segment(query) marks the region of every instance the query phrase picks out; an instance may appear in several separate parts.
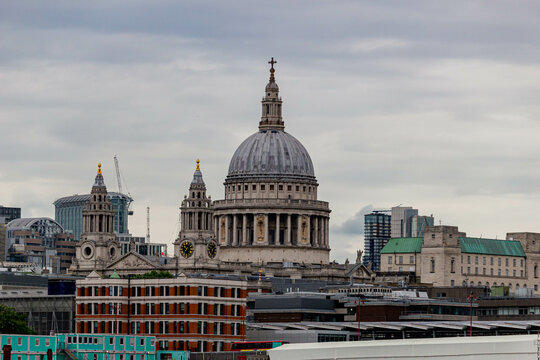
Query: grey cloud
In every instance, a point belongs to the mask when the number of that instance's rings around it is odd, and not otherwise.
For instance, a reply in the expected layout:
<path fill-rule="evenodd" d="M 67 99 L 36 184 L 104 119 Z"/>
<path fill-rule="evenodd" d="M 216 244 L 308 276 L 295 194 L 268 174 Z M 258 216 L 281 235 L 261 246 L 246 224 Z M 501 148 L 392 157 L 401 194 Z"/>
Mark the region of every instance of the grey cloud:
<path fill-rule="evenodd" d="M 133 234 L 145 234 L 144 208 L 151 205 L 153 239 L 169 243 L 177 223 L 178 205 L 190 182 L 196 158 L 200 158 L 204 176 L 211 197 L 221 199 L 230 156 L 242 140 L 257 130 L 262 92 L 268 78 L 266 59 L 273 55 L 278 61 L 276 74 L 283 98 L 286 129 L 306 146 L 314 162 L 321 200 L 330 201 L 333 259 L 355 258 L 355 250 L 362 247 L 363 216 L 357 204 L 387 204 L 410 203 L 471 233 L 503 236 L 510 222 L 514 230 L 539 231 L 533 218 L 518 215 L 535 212 L 540 198 L 540 149 L 536 141 L 540 128 L 540 108 L 536 102 L 540 93 L 540 36 L 536 15 L 540 7 L 537 1 L 520 2 L 520 6 L 504 1 L 455 2 L 349 1 L 314 3 L 310 1 L 275 1 L 270 3 L 175 1 L 98 1 L 93 3 L 22 1 L 0 3 L 0 197 L 4 203 L 22 204 L 31 215 L 53 215 L 51 203 L 58 197 L 90 190 L 97 161 L 103 161 L 107 186 L 115 188 L 112 156 L 117 153 L 137 209 L 130 226 Z"/>
<path fill-rule="evenodd" d="M 341 233 L 351 235 L 364 235 L 364 227 L 365 223 L 364 219 L 364 215 L 371 213 L 374 209 L 373 205 L 368 205 L 363 207 L 355 214 L 350 218 L 346 220 L 341 224 L 333 227 L 333 232 L 337 233 Z"/>

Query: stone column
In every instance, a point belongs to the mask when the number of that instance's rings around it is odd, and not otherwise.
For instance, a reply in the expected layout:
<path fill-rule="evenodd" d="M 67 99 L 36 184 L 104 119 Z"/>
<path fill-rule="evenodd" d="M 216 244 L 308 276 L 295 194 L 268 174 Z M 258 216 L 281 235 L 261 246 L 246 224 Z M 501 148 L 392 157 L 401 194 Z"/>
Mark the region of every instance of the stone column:
<path fill-rule="evenodd" d="M 230 221 L 230 217 L 229 215 L 225 215 L 225 241 L 226 245 L 230 245 L 229 230 Z"/>
<path fill-rule="evenodd" d="M 307 240 L 306 245 L 310 245 L 311 235 L 311 216 L 307 216 Z"/>
<path fill-rule="evenodd" d="M 325 218 L 325 248 L 329 248 L 329 218 Z"/>
<path fill-rule="evenodd" d="M 201 230 L 198 227 L 198 225 L 199 221 L 198 223 L 199 214 L 198 212 L 194 212 L 193 221 L 193 229 L 197 230 Z"/>
<path fill-rule="evenodd" d="M 287 214 L 287 224 L 285 238 L 285 245 L 291 245 L 292 243 L 291 234 L 292 236 L 292 229 L 291 218 L 291 214 Z"/>
<path fill-rule="evenodd" d="M 302 234 L 302 217 L 303 216 L 299 215 L 297 217 L 297 245 L 299 245 L 301 244 Z"/>
<path fill-rule="evenodd" d="M 233 219 L 233 235 L 232 244 L 233 246 L 237 246 L 238 244 L 238 240 L 237 223 L 237 215 L 235 214 L 232 215 Z"/>
<path fill-rule="evenodd" d="M 242 245 L 245 246 L 247 245 L 247 215 L 245 214 L 243 214 L 242 223 Z"/>
<path fill-rule="evenodd" d="M 257 226 L 256 225 L 256 214 L 253 214 L 253 233 L 252 242 L 255 243 L 257 238 L 256 233 Z"/>
<path fill-rule="evenodd" d="M 313 216 L 314 224 L 314 232 L 313 247 L 319 247 L 319 232 L 318 227 L 319 219 L 317 216 Z"/>
<path fill-rule="evenodd" d="M 278 213 L 276 214 L 275 231 L 275 244 L 279 246 L 280 244 L 280 214 Z"/>
<path fill-rule="evenodd" d="M 218 236 L 215 237 L 217 238 L 219 237 L 218 226 L 218 218 L 219 217 L 215 216 L 213 218 L 213 225 L 214 223 L 213 229 L 214 233 L 218 232 L 218 234 L 214 234 Z"/>
<path fill-rule="evenodd" d="M 269 220 L 269 214 L 265 214 L 265 221 L 264 238 L 264 243 L 267 244 L 269 243 L 269 224 L 268 226 Z"/>

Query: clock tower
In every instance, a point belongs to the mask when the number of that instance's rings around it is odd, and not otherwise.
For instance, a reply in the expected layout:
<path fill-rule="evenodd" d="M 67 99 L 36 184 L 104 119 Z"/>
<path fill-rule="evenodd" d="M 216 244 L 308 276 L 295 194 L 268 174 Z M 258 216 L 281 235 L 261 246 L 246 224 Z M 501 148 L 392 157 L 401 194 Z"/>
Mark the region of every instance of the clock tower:
<path fill-rule="evenodd" d="M 189 194 L 185 196 L 180 208 L 181 212 L 181 230 L 178 237 L 174 243 L 174 254 L 179 260 L 180 265 L 194 265 L 211 262 L 217 262 L 219 252 L 219 248 L 214 238 L 213 221 L 213 208 L 211 198 L 206 196 L 206 187 L 202 176 L 198 158 L 196 168 L 189 190 Z"/>
<path fill-rule="evenodd" d="M 82 213 L 83 217 L 83 227 L 81 237 L 76 247 L 76 257 L 73 262 L 71 270 L 75 272 L 89 272 L 96 269 L 103 269 L 112 262 L 116 260 L 120 257 L 120 245 L 116 238 L 114 230 L 115 211 L 111 202 L 108 198 L 106 188 L 101 170 L 101 164 L 98 164 L 98 171 L 89 197 L 84 205 Z"/>

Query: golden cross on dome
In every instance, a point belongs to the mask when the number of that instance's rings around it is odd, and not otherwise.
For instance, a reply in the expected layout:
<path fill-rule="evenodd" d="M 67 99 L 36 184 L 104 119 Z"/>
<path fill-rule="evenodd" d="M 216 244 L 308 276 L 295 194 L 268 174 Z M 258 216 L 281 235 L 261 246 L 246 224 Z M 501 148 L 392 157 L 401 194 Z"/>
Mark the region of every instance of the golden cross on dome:
<path fill-rule="evenodd" d="M 98 163 L 98 174 L 101 174 L 101 163 Z"/>
<path fill-rule="evenodd" d="M 197 166 L 196 164 L 196 170 L 200 170 L 200 169 L 199 165 L 200 161 L 198 158 L 196 161 Z"/>

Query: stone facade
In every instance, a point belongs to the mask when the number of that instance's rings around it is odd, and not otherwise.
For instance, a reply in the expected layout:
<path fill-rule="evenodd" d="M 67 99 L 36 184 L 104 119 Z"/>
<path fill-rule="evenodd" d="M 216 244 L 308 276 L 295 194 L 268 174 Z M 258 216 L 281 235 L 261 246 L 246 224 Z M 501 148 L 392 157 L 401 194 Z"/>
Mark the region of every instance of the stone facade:
<path fill-rule="evenodd" d="M 114 222 L 115 212 L 111 203 L 107 196 L 107 191 L 101 171 L 101 163 L 98 166 L 98 172 L 89 198 L 86 202 L 83 209 L 83 227 L 81 237 L 76 247 L 76 256 L 71 267 L 72 271 L 81 271 L 87 273 L 95 269 L 105 269 L 109 264 L 117 259 L 121 256 L 121 249 L 114 232 Z"/>
<path fill-rule="evenodd" d="M 432 284 L 436 286 L 509 286 L 511 292 L 515 292 L 521 288 L 531 288 L 537 295 L 540 282 L 538 278 L 538 264 L 540 264 L 540 233 L 507 233 L 507 240 L 482 239 L 484 243 L 496 245 L 501 242 L 510 241 L 519 241 L 519 244 L 507 244 L 523 250 L 523 254 L 513 254 L 495 253 L 487 249 L 470 252 L 463 251 L 460 241 L 466 241 L 466 234 L 459 231 L 457 227 L 451 226 L 432 226 L 426 228 L 421 249 L 418 253 L 413 252 L 385 253 L 381 255 L 381 270 L 388 273 L 415 272 L 421 283 Z"/>

